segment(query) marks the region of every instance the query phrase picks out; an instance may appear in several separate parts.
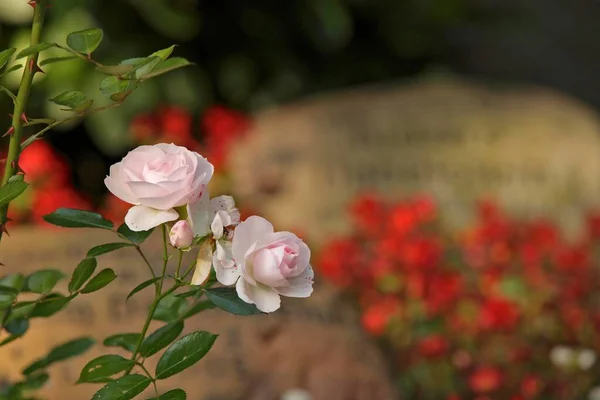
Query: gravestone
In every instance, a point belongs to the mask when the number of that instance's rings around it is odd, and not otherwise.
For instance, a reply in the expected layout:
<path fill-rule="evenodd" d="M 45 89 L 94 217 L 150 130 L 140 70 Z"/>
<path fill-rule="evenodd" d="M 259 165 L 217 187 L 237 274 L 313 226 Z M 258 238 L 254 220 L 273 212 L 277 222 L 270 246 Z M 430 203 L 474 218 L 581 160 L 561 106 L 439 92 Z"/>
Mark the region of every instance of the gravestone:
<path fill-rule="evenodd" d="M 314 295 L 309 299 L 284 299 L 280 311 L 267 315 L 246 317 L 234 316 L 219 310 L 206 311 L 187 320 L 184 333 L 200 329 L 220 334 L 214 346 L 203 360 L 180 374 L 158 383 L 161 392 L 180 387 L 186 390 L 190 400 L 279 400 L 288 389 L 302 389 L 308 391 L 314 400 L 348 400 L 393 399 L 392 389 L 380 352 L 361 331 L 356 316 L 349 306 L 340 301 L 338 294 L 317 279 Z M 125 298 L 131 289 L 148 278 L 149 273 L 134 249 L 127 248 L 98 257 L 98 268 L 113 268 L 119 277 L 108 286 L 97 292 L 77 297 L 65 309 L 49 319 L 35 319 L 24 337 L 0 348 L 0 381 L 18 379 L 22 368 L 44 355 L 54 346 L 75 338 L 89 335 L 96 339 L 96 345 L 84 355 L 49 367 L 51 379 L 41 393 L 46 399 L 88 399 L 102 386 L 89 384 L 74 385 L 80 370 L 91 359 L 102 354 L 119 353 L 115 348 L 102 347 L 102 340 L 112 334 L 141 331 L 149 304 L 152 300 L 152 290 L 141 291 L 125 303 Z M 31 228 L 14 229 L 0 242 L 1 275 L 18 272 L 26 274 L 42 268 L 58 268 L 69 276 L 77 264 L 92 246 L 115 241 L 115 234 L 99 230 L 38 230 Z M 160 235 L 154 235 L 143 246 L 155 266 L 160 265 Z M 148 359 L 147 365 L 152 372 L 159 357 Z M 154 331 L 162 323 L 152 322 L 149 332 Z M 58 287 L 64 294 L 68 278 Z M 150 386 L 146 398 L 154 394 Z"/>
<path fill-rule="evenodd" d="M 445 79 L 409 83 L 396 87 L 367 88 L 312 98 L 259 113 L 249 134 L 233 148 L 230 164 L 232 189 L 241 201 L 277 223 L 279 228 L 296 229 L 315 242 L 331 234 L 344 233 L 348 228 L 347 205 L 354 196 L 365 191 L 375 191 L 393 198 L 408 197 L 415 194 L 430 194 L 439 204 L 442 221 L 452 228 L 464 227 L 473 217 L 473 205 L 478 200 L 490 197 L 518 217 L 549 216 L 562 224 L 566 231 L 574 233 L 581 227 L 579 217 L 583 210 L 600 205 L 600 120 L 591 109 L 577 101 L 552 91 L 534 87 L 494 87 L 457 80 Z"/>

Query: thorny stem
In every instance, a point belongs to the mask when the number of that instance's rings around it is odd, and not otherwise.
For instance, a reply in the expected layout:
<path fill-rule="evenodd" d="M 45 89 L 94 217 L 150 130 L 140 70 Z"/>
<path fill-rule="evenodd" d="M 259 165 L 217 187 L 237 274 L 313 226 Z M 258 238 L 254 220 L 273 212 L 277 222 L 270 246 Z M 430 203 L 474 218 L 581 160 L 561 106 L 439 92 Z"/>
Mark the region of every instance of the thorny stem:
<path fill-rule="evenodd" d="M 13 111 L 12 122 L 13 133 L 11 134 L 4 174 L 2 181 L 2 186 L 6 185 L 8 181 L 17 171 L 17 165 L 21 149 L 21 140 L 23 129 L 23 121 L 21 117 L 26 108 L 30 92 L 31 86 L 36 69 L 30 66 L 37 66 L 38 53 L 29 56 L 22 76 Z M 46 0 L 38 0 L 34 12 L 30 43 L 31 46 L 39 44 L 46 10 Z M 7 222 L 8 203 L 0 207 L 0 225 Z M 0 230 L 0 240 L 2 236 L 2 230 Z"/>

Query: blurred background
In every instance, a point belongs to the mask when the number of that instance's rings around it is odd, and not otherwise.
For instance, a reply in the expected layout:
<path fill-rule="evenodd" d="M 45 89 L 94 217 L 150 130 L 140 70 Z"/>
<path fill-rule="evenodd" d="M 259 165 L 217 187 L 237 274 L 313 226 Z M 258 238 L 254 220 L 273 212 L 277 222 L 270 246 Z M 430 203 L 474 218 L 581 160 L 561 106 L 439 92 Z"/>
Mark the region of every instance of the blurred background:
<path fill-rule="evenodd" d="M 361 312 L 362 327 L 388 352 L 391 375 L 403 399 L 600 399 L 600 367 L 595 360 L 600 347 L 600 291 L 598 249 L 600 219 L 592 208 L 600 203 L 595 187 L 600 183 L 600 130 L 596 113 L 600 107 L 600 41 L 598 33 L 600 2 L 593 0 L 288 0 L 284 2 L 261 0 L 121 0 L 52 0 L 44 41 L 63 43 L 68 32 L 94 27 L 104 29 L 104 41 L 93 57 L 108 65 L 176 44 L 175 54 L 197 64 L 146 82 L 119 107 L 61 127 L 27 149 L 19 164 L 33 186 L 10 207 L 13 224 L 43 225 L 42 216 L 61 206 L 99 211 L 120 223 L 129 207 L 108 193 L 102 183 L 109 166 L 137 145 L 171 141 L 206 154 L 218 170 L 214 192 L 235 190 L 236 174 L 231 160 L 236 142 L 261 137 L 277 110 L 285 110 L 286 121 L 300 121 L 296 128 L 279 125 L 280 134 L 303 137 L 303 106 L 330 95 L 344 105 L 345 92 L 357 97 L 365 89 L 365 108 L 340 106 L 341 119 L 387 108 L 388 117 L 405 106 L 400 102 L 378 108 L 381 101 L 370 104 L 374 90 L 409 90 L 405 102 L 419 98 L 419 82 L 478 82 L 488 94 L 432 95 L 435 105 L 449 106 L 443 114 L 433 109 L 423 120 L 441 120 L 439 130 L 456 115 L 466 118 L 480 106 L 512 110 L 485 122 L 490 130 L 511 124 L 511 137 L 527 138 L 532 128 L 552 132 L 536 141 L 506 142 L 501 154 L 521 150 L 525 161 L 530 148 L 544 149 L 536 162 L 539 171 L 561 171 L 561 160 L 569 158 L 568 167 L 586 179 L 576 183 L 589 199 L 582 202 L 575 190 L 563 202 L 580 228 L 576 236 L 566 234 L 554 211 L 531 218 L 503 211 L 503 202 L 478 189 L 467 207 L 472 217 L 468 225 L 449 229 L 441 222 L 448 201 L 426 185 L 398 190 L 379 185 L 362 184 L 340 197 L 343 228 L 324 236 L 299 226 L 297 231 L 318 248 L 317 270 Z M 35 79 L 27 116 L 59 118 L 67 115 L 47 100 L 68 89 L 80 90 L 93 99 L 102 99 L 97 89 L 102 76 L 91 66 L 76 60 L 48 65 Z M 0 0 L 0 48 L 27 47 L 32 10 L 25 0 Z M 255 189 L 263 196 L 278 197 L 277 189 L 251 187 L 241 194 L 242 213 L 263 212 L 260 201 L 251 201 Z M 374 131 L 401 132 L 403 120 L 395 120 L 382 129 L 376 116 L 356 127 L 364 137 L 379 137 Z M 312 154 L 328 130 L 314 122 L 316 114 L 309 112 L 314 131 L 309 141 L 291 144 Z M 0 126 L 10 126 L 11 98 L 0 97 Z M 518 202 L 553 203 L 554 195 L 539 196 L 532 190 Z M 2 77 L 2 84 L 16 90 L 21 70 Z M 461 147 L 457 158 L 477 158 L 478 147 Z M 495 87 L 513 89 L 511 98 L 496 102 Z M 299 200 L 299 219 L 314 210 Z M 566 108 L 573 123 L 555 120 Z M 288 229 L 297 227 L 283 216 L 280 222 Z M 262 154 L 276 151 L 257 142 Z M 515 161 L 498 157 L 495 166 Z M 49 49 L 40 59 L 59 56 Z M 554 141 L 555 147 L 537 146 L 543 141 Z M 464 110 L 451 108 L 458 98 Z M 2 140 L 0 152 L 5 152 L 8 140 Z M 527 117 L 513 117 L 513 108 Z M 426 148 L 417 153 L 429 158 Z"/>

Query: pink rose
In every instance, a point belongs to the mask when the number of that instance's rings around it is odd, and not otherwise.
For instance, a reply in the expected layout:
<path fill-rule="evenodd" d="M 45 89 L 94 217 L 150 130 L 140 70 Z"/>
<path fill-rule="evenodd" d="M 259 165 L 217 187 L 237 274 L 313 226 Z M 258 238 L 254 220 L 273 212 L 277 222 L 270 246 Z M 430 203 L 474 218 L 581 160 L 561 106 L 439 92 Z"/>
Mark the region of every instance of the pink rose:
<path fill-rule="evenodd" d="M 169 236 L 170 242 L 173 247 L 180 249 L 189 247 L 193 243 L 194 235 L 191 228 L 189 223 L 185 220 L 180 220 L 174 224 L 170 231 Z"/>
<path fill-rule="evenodd" d="M 128 203 L 135 205 L 128 212 L 125 218 L 126 225 L 133 231 L 145 231 L 169 221 L 173 221 L 179 219 L 179 214 L 174 208 L 192 204 L 198 200 L 212 176 L 214 169 L 212 164 L 199 154 L 173 144 L 159 144 L 152 146 L 140 146 L 127 154 L 122 161 L 111 166 L 109 175 L 105 180 L 105 185 L 115 196 Z"/>
<path fill-rule="evenodd" d="M 244 301 L 251 304 L 256 304 L 257 308 L 264 312 L 272 312 L 280 308 L 280 295 L 291 297 L 306 297 L 311 296 L 314 273 L 309 263 L 311 253 L 307 245 L 292 232 L 274 232 L 273 226 L 262 217 L 252 216 L 235 228 L 232 245 L 232 251 L 235 267 L 225 268 L 217 264 L 214 268 L 223 268 L 222 272 L 217 270 L 217 276 L 222 278 L 224 284 L 231 284 L 237 280 L 236 289 L 239 297 Z"/>

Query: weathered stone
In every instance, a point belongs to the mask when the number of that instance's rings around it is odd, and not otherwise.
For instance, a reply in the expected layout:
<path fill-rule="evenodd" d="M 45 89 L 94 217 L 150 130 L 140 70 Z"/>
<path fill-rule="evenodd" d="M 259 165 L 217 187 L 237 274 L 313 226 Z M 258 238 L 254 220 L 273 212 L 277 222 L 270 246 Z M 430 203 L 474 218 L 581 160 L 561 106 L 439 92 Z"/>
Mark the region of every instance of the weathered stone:
<path fill-rule="evenodd" d="M 302 388 L 313 394 L 313 400 L 392 399 L 392 391 L 382 358 L 377 349 L 361 331 L 354 312 L 339 299 L 335 291 L 317 280 L 314 297 L 307 300 L 285 299 L 280 310 L 270 315 L 246 317 L 234 316 L 218 310 L 207 311 L 187 320 L 185 332 L 203 329 L 220 335 L 210 353 L 195 366 L 172 378 L 157 383 L 162 392 L 179 387 L 187 391 L 189 400 L 278 400 L 287 389 Z M 22 368 L 47 353 L 51 347 L 77 337 L 91 335 L 99 342 L 84 355 L 50 367 L 51 380 L 42 392 L 49 399 L 87 399 L 102 386 L 88 384 L 74 385 L 82 366 L 97 355 L 120 352 L 102 346 L 103 339 L 115 333 L 134 332 L 141 330 L 152 294 L 151 288 L 139 293 L 125 303 L 125 299 L 130 290 L 148 277 L 149 273 L 136 252 L 130 247 L 98 257 L 98 271 L 102 268 L 113 268 L 119 277 L 106 288 L 88 295 L 81 295 L 59 313 L 48 319 L 34 319 L 25 337 L 0 348 L 0 378 L 18 379 Z M 41 268 L 59 268 L 69 276 L 77 264 L 94 245 L 115 241 L 116 237 L 109 232 L 92 230 L 46 231 L 22 228 L 11 230 L 11 237 L 4 237 L 0 245 L 0 259 L 5 265 L 1 274 L 20 272 L 26 274 Z M 161 248 L 157 234 L 144 246 L 158 267 Z M 152 372 L 158 355 L 146 362 Z M 149 333 L 162 324 L 153 321 Z M 65 290 L 68 279 L 58 288 Z"/>
<path fill-rule="evenodd" d="M 474 201 L 490 196 L 518 216 L 551 216 L 572 232 L 578 229 L 578 217 L 587 207 L 600 206 L 600 121 L 593 111 L 579 102 L 551 91 L 533 87 L 492 87 L 457 81 L 433 81 L 416 83 L 395 88 L 373 88 L 322 96 L 261 113 L 256 116 L 254 129 L 236 147 L 231 158 L 232 188 L 243 203 L 261 212 L 281 229 L 296 229 L 315 242 L 332 233 L 342 233 L 348 229 L 347 204 L 358 193 L 372 189 L 394 198 L 424 193 L 431 195 L 440 203 L 443 220 L 452 227 L 461 227 L 472 218 Z"/>

